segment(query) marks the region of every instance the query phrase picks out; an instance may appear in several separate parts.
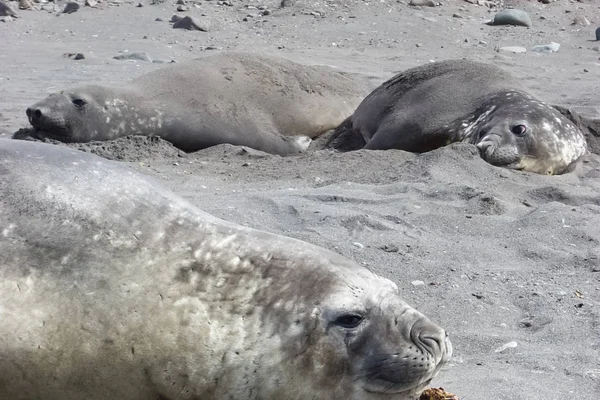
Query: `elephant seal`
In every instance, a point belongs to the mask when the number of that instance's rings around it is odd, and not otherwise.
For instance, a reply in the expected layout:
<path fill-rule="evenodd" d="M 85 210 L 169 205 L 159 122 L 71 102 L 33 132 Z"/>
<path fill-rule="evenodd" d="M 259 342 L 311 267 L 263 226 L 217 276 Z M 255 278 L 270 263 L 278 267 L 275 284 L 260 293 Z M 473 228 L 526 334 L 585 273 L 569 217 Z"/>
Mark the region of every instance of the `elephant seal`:
<path fill-rule="evenodd" d="M 587 150 L 587 145 L 583 134 L 574 124 L 553 108 L 529 94 L 516 79 L 499 67 L 469 60 L 447 60 L 420 66 L 401 72 L 378 87 L 365 98 L 352 115 L 341 124 L 327 142 L 326 146 L 343 151 L 361 148 L 376 150 L 397 149 L 413 152 L 426 152 L 454 142 L 466 142 L 474 144 L 479 148 L 482 158 L 493 165 L 545 174 L 559 174 L 571 171 Z"/>
<path fill-rule="evenodd" d="M 232 224 L 207 214 L 130 167 L 87 153 L 45 143 L 0 139 L 0 227 L 0 398 L 15 400 L 87 400 L 109 399 L 132 400 L 237 400 L 414 399 L 451 357 L 452 347 L 445 331 L 400 298 L 396 284 L 335 253 L 301 241 Z"/>
<path fill-rule="evenodd" d="M 47 138 L 65 142 L 103 141 L 129 135 L 157 135 L 184 151 L 191 152 L 219 144 L 243 145 L 274 154 L 286 155 L 301 152 L 309 146 L 311 139 L 337 126 L 351 113 L 369 91 L 367 82 L 357 77 L 325 66 L 307 66 L 281 58 L 237 52 L 224 52 L 219 54 L 161 68 L 146 74 L 121 87 L 88 85 L 53 94 L 28 108 L 26 113 L 34 130 L 32 136 L 41 139 Z"/>

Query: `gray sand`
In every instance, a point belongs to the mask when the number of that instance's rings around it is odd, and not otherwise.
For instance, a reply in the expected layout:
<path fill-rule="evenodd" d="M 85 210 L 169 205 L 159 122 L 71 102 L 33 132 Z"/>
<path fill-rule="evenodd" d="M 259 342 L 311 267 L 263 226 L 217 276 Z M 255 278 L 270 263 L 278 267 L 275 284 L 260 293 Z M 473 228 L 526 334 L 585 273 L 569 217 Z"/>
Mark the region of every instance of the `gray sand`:
<path fill-rule="evenodd" d="M 397 151 L 362 151 L 340 154 L 320 150 L 317 142 L 307 154 L 284 158 L 226 144 L 187 155 L 158 139 L 128 138 L 114 142 L 74 146 L 117 160 L 162 180 L 164 184 L 206 211 L 233 222 L 298 238 L 336 251 L 397 282 L 406 300 L 449 331 L 456 352 L 453 360 L 431 384 L 441 386 L 467 400 L 569 399 L 600 398 L 600 157 L 592 152 L 574 173 L 549 177 L 496 168 L 481 160 L 474 146 L 459 144 L 420 155 Z M 546 5 L 533 1 L 504 1 L 505 6 L 515 6 L 531 13 L 533 28 L 484 25 L 500 8 L 490 8 L 463 1 L 445 1 L 442 6 L 419 9 L 398 1 L 296 1 L 294 6 L 278 9 L 279 1 L 230 0 L 233 6 L 218 5 L 217 1 L 188 2 L 189 15 L 211 19 L 210 32 L 189 32 L 172 28 L 168 21 L 177 8 L 173 1 L 136 8 L 137 3 L 99 4 L 98 8 L 83 7 L 74 14 L 56 16 L 45 11 L 19 11 L 19 19 L 0 24 L 0 82 L 4 91 L 0 105 L 0 133 L 7 135 L 27 126 L 24 109 L 54 90 L 89 82 L 121 83 L 162 65 L 150 62 L 113 60 L 119 51 L 146 52 L 154 59 L 182 61 L 209 53 L 208 47 L 254 51 L 281 56 L 308 64 L 326 64 L 369 76 L 374 87 L 397 71 L 432 60 L 466 57 L 498 64 L 524 80 L 544 100 L 599 118 L 600 62 L 594 31 L 600 23 L 600 8 L 596 2 L 556 2 Z M 515 54 L 494 50 L 504 46 L 531 46 L 553 42 L 562 43 L 558 54 Z M 273 14 L 259 17 L 259 10 L 245 6 L 267 5 Z M 592 25 L 570 25 L 576 16 L 586 16 Z M 85 54 L 86 59 L 75 61 L 61 56 L 68 52 Z"/>

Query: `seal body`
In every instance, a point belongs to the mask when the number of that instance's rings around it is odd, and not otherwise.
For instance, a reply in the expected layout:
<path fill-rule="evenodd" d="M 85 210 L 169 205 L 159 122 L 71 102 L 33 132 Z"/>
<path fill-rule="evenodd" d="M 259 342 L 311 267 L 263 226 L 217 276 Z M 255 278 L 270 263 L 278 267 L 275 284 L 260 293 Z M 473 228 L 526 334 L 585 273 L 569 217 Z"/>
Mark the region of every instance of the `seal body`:
<path fill-rule="evenodd" d="M 395 284 L 330 251 L 297 240 L 238 226 L 210 216 L 131 168 L 82 152 L 48 144 L 14 140 L 0 140 L 0 227 L 0 398 L 16 400 L 44 399 L 49 400 L 111 399 L 130 400 L 221 399 L 244 400 L 414 399 L 451 356 L 452 348 L 445 331 L 402 300 Z"/>
<path fill-rule="evenodd" d="M 468 142 L 478 146 L 484 159 L 494 165 L 546 174 L 559 174 L 573 170 L 578 160 L 587 152 L 587 146 L 583 133 L 570 121 L 556 110 L 533 96 L 512 76 L 496 66 L 467 60 L 449 60 L 431 63 L 404 71 L 379 86 L 364 99 L 352 115 L 339 126 L 329 140 L 328 145 L 339 150 L 352 150 L 360 148 L 377 150 L 397 149 L 415 152 L 426 152 L 454 142 Z"/>
<path fill-rule="evenodd" d="M 109 87 L 94 85 L 83 86 L 53 94 L 28 108 L 26 112 L 37 138 L 49 138 L 65 142 L 104 141 L 127 135 L 155 135 L 173 143 L 176 147 L 189 152 L 224 143 L 247 146 L 270 153 L 285 155 L 300 152 L 307 148 L 312 138 L 339 125 L 356 107 L 368 92 L 367 84 L 355 76 L 328 67 L 303 65 L 280 58 L 234 52 L 226 52 L 162 68 L 139 77 L 123 87 Z"/>

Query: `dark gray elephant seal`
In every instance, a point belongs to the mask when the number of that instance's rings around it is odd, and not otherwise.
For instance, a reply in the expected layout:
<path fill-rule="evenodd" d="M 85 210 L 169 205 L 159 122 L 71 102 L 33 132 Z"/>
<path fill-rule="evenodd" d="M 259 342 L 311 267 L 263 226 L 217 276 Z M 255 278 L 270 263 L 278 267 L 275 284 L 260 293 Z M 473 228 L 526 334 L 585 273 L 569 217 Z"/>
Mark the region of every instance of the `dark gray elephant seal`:
<path fill-rule="evenodd" d="M 144 75 L 121 87 L 108 87 L 95 85 L 83 86 L 53 94 L 28 108 L 26 113 L 35 131 L 32 136 L 68 142 L 104 141 L 128 135 L 156 135 L 172 143 L 183 151 L 191 152 L 222 143 L 247 146 L 270 153 L 284 155 L 301 152 L 309 146 L 311 139 L 337 126 L 351 113 L 369 91 L 367 83 L 356 77 L 329 67 L 302 65 L 282 58 L 234 52 L 224 52 L 219 54 L 161 68 Z"/>
<path fill-rule="evenodd" d="M 297 240 L 234 225 L 203 212 L 129 167 L 83 152 L 49 144 L 15 140 L 0 140 L 0 235 L 0 399 L 89 400 L 109 399 L 130 400 L 263 400 L 370 399 L 413 400 L 449 359 L 453 350 L 445 331 L 400 299 L 397 285 L 330 251 Z"/>
<path fill-rule="evenodd" d="M 496 66 L 468 60 L 449 60 L 431 63 L 401 72 L 378 87 L 366 97 L 351 116 L 340 125 L 329 139 L 327 146 L 344 151 L 362 148 L 376 150 L 397 149 L 415 152 L 426 152 L 454 142 L 467 142 L 477 145 L 483 158 L 493 165 L 545 174 L 560 174 L 572 170 L 580 158 L 586 153 L 587 147 L 583 133 L 570 121 L 552 107 L 528 94 L 522 84 L 506 72 Z"/>

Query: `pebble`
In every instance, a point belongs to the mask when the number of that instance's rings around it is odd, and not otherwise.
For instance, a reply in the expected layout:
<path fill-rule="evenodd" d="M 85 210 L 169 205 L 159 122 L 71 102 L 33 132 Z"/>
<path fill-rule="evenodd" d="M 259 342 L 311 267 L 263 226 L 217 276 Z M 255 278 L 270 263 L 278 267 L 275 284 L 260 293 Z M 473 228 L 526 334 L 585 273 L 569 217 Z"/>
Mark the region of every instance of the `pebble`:
<path fill-rule="evenodd" d="M 138 3 L 137 7 L 139 8 L 144 7 L 143 3 L 139 2 L 141 3 Z"/>
<path fill-rule="evenodd" d="M 496 349 L 493 351 L 497 353 L 502 352 L 510 348 L 516 348 L 518 345 L 518 343 L 514 341 L 511 341 Z"/>
<path fill-rule="evenodd" d="M 425 282 L 421 280 L 416 280 L 411 282 L 411 285 L 416 286 L 420 286 L 425 285 Z"/>
<path fill-rule="evenodd" d="M 182 12 L 188 11 L 188 7 L 183 5 L 180 5 L 177 7 L 177 11 Z"/>
<path fill-rule="evenodd" d="M 597 28 L 595 32 L 596 40 L 599 41 L 600 41 L 600 28 Z"/>
<path fill-rule="evenodd" d="M 185 17 L 181 19 L 173 24 L 173 28 L 177 29 L 196 30 L 207 32 L 210 27 L 209 23 L 200 20 L 194 17 L 189 16 L 185 16 Z"/>
<path fill-rule="evenodd" d="M 67 53 L 63 54 L 63 57 L 68 58 L 74 60 L 80 60 L 85 59 L 85 58 L 84 54 L 80 53 Z"/>
<path fill-rule="evenodd" d="M 503 47 L 500 47 L 499 51 L 503 51 L 515 53 L 526 53 L 526 48 L 517 46 L 507 46 Z"/>
<path fill-rule="evenodd" d="M 294 5 L 295 1 L 296 0 L 282 0 L 280 4 L 280 8 L 289 7 Z"/>
<path fill-rule="evenodd" d="M 133 53 L 124 53 L 113 57 L 113 59 L 118 60 L 136 60 L 143 61 L 152 62 L 152 59 L 147 53 L 143 52 L 135 52 Z"/>
<path fill-rule="evenodd" d="M 30 0 L 19 0 L 19 9 L 22 10 L 29 10 L 34 9 L 34 8 Z"/>
<path fill-rule="evenodd" d="M 13 17 L 9 16 L 5 16 L 1 18 L 0 19 L 3 22 L 10 22 L 14 20 Z"/>
<path fill-rule="evenodd" d="M 506 9 L 496 14 L 491 24 L 494 25 L 515 25 L 519 26 L 532 27 L 532 21 L 529 15 L 524 11 L 517 9 Z"/>
<path fill-rule="evenodd" d="M 388 244 L 381 246 L 380 249 L 386 252 L 391 252 L 396 253 L 394 252 L 399 252 L 399 247 L 393 244 Z"/>
<path fill-rule="evenodd" d="M 179 5 L 184 5 L 186 4 L 185 1 L 186 0 L 177 0 L 176 4 Z"/>
<path fill-rule="evenodd" d="M 559 43 L 551 42 L 550 44 L 538 45 L 535 46 L 530 49 L 533 52 L 545 53 L 549 53 L 558 52 L 560 45 Z"/>
<path fill-rule="evenodd" d="M 158 17 L 154 20 L 157 22 L 164 22 L 164 19 L 160 17 Z"/>
<path fill-rule="evenodd" d="M 451 16 L 454 18 L 457 18 L 462 19 L 463 17 L 463 16 L 457 13 L 455 13 Z"/>
<path fill-rule="evenodd" d="M 96 7 L 97 3 L 98 4 L 96 0 L 86 0 L 85 2 L 85 6 L 92 7 Z"/>
<path fill-rule="evenodd" d="M 432 0 L 411 0 L 409 4 L 411 6 L 418 6 L 435 7 L 436 5 L 436 3 Z"/>
<path fill-rule="evenodd" d="M 72 2 L 68 2 L 70 3 L 67 3 L 63 11 L 63 13 L 70 14 L 75 12 L 79 10 L 80 6 L 78 3 Z"/>
<path fill-rule="evenodd" d="M 589 20 L 584 16 L 577 16 L 572 20 L 571 25 L 589 26 L 591 24 Z"/>
<path fill-rule="evenodd" d="M 360 249 L 364 248 L 364 245 L 358 242 L 353 242 L 353 245 Z"/>

